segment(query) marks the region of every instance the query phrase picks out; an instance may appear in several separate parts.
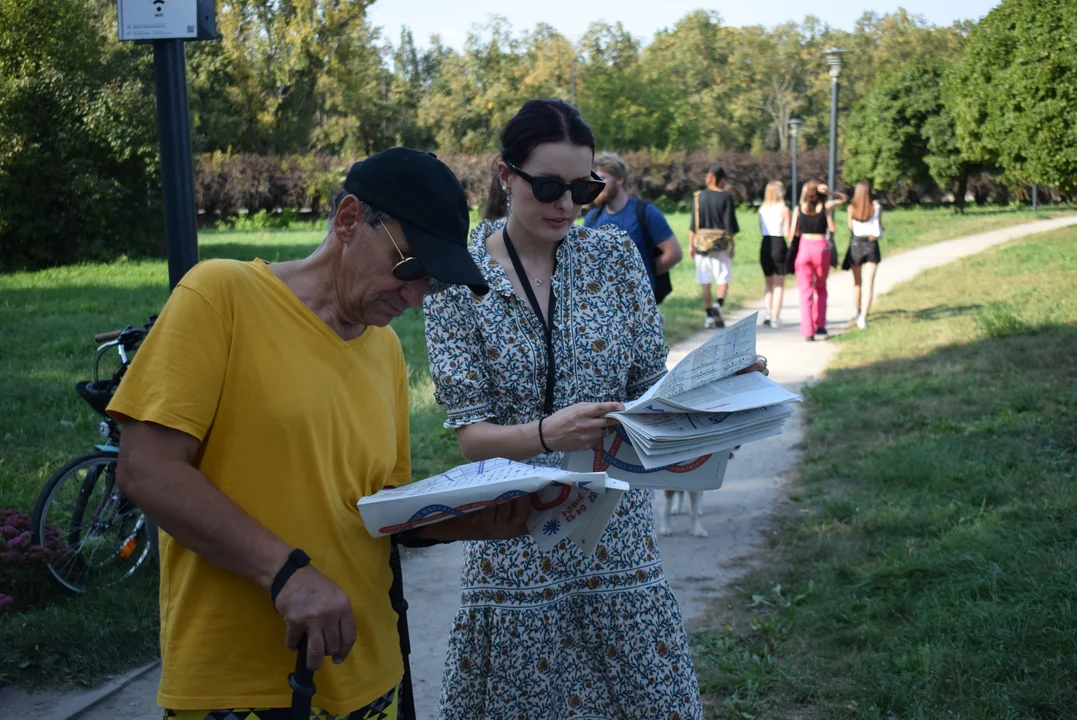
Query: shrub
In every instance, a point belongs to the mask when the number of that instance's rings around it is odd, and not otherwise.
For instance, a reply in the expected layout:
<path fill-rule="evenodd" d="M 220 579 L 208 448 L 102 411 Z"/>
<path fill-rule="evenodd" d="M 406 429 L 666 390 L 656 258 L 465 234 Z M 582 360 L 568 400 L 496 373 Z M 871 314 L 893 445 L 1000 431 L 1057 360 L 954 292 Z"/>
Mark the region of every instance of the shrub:
<path fill-rule="evenodd" d="M 55 529 L 50 529 L 47 533 L 45 546 L 34 544 L 30 516 L 15 509 L 0 509 L 0 611 L 19 611 L 41 604 L 52 595 L 55 587 L 49 580 L 49 572 L 46 565 L 67 551 Z"/>

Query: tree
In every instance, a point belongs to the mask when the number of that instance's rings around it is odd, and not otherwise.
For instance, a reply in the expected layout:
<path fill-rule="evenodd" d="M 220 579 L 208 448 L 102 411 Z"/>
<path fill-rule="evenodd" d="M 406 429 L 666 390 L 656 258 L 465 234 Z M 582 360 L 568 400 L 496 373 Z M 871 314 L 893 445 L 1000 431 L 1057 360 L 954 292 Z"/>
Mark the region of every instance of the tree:
<path fill-rule="evenodd" d="M 1072 0 L 1005 0 L 974 28 L 951 83 L 955 96 L 956 141 L 967 156 L 1002 168 L 1004 180 L 1017 184 L 1041 183 L 1071 192 L 1077 190 L 1077 119 L 1073 110 L 1077 105 L 1077 17 Z"/>
<path fill-rule="evenodd" d="M 0 270 L 110 257 L 154 249 L 160 224 L 160 207 L 153 202 L 158 184 L 155 118 L 148 63 L 143 50 L 119 45 L 114 24 L 107 24 L 93 0 L 0 0 Z"/>
<path fill-rule="evenodd" d="M 867 93 L 855 107 L 849 122 L 845 151 L 844 178 L 849 184 L 867 178 L 877 189 L 895 189 L 900 180 L 907 179 L 917 183 L 952 187 L 955 199 L 955 210 L 962 211 L 969 174 L 980 170 L 979 166 L 963 157 L 955 141 L 954 120 L 943 90 L 945 67 L 940 59 L 920 56 L 878 75 Z"/>

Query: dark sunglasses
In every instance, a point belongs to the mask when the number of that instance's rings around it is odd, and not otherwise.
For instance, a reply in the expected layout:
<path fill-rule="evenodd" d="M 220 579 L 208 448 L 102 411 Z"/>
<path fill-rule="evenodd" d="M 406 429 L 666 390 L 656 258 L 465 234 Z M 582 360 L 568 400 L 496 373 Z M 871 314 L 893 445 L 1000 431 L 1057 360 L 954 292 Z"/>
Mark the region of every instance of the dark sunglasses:
<path fill-rule="evenodd" d="M 590 180 L 583 180 L 567 183 L 556 177 L 533 177 L 511 163 L 505 163 L 511 170 L 530 184 L 535 198 L 539 203 L 553 203 L 563 196 L 566 191 L 571 191 L 572 202 L 577 205 L 588 205 L 595 201 L 605 186 L 605 182 L 592 170 Z"/>
<path fill-rule="evenodd" d="M 401 259 L 392 269 L 392 274 L 396 279 L 407 282 L 429 278 L 431 275 L 416 256 L 404 256 L 392 235 L 385 226 L 381 223 L 382 227 L 390 238 Z"/>

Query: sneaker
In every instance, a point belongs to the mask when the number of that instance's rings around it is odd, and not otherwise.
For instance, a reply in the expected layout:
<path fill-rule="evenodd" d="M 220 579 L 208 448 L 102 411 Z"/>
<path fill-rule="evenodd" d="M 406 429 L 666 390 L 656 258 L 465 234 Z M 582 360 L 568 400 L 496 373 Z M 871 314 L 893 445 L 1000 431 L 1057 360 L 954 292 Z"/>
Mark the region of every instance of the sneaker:
<path fill-rule="evenodd" d="M 770 327 L 771 325 L 771 321 L 768 317 L 762 321 L 762 326 L 766 327 Z"/>
<path fill-rule="evenodd" d="M 828 337 L 828 333 L 825 327 L 820 327 L 815 330 L 815 335 L 824 339 Z"/>
<path fill-rule="evenodd" d="M 781 326 L 781 322 L 776 316 L 770 322 L 770 326 L 774 329 L 779 329 Z"/>
<path fill-rule="evenodd" d="M 862 330 L 867 328 L 868 324 L 866 318 L 862 315 L 858 315 L 856 321 L 857 327 Z"/>
<path fill-rule="evenodd" d="M 809 342 L 813 342 L 815 341 L 815 337 L 813 336 L 806 336 L 808 337 L 804 337 L 804 340 Z"/>
<path fill-rule="evenodd" d="M 712 315 L 715 321 L 715 327 L 720 328 L 724 328 L 725 324 L 721 306 L 717 304 L 713 304 L 711 309 L 712 311 Z"/>
<path fill-rule="evenodd" d="M 711 329 L 715 328 L 715 319 L 709 315 L 705 318 L 704 325 L 704 329 Z"/>

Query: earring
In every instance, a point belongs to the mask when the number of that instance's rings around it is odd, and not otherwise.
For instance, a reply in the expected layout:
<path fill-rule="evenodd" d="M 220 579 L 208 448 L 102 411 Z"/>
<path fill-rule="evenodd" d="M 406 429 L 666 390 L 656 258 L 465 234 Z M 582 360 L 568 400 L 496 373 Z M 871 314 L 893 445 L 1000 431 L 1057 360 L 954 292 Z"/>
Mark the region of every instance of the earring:
<path fill-rule="evenodd" d="M 511 214 L 512 210 L 511 193 L 509 193 L 507 188 L 505 188 L 505 192 L 506 196 L 505 204 L 506 216 Z"/>

